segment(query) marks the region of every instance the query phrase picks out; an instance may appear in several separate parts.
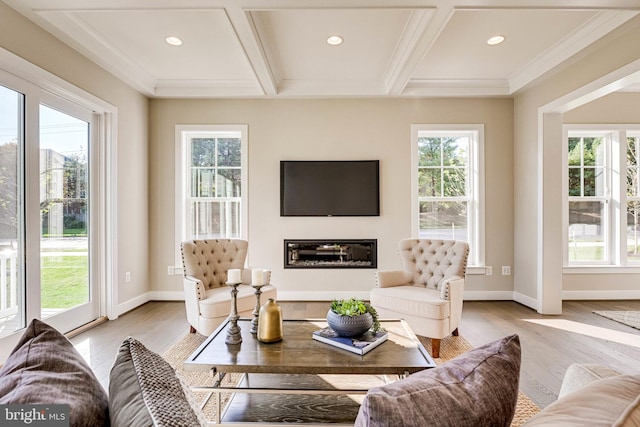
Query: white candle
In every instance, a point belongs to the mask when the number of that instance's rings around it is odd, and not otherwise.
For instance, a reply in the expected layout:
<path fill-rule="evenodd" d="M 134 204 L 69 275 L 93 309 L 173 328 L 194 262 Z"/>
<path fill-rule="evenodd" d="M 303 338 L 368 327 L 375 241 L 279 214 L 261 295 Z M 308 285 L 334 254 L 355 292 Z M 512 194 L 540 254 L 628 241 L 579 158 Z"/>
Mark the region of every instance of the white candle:
<path fill-rule="evenodd" d="M 251 284 L 254 285 L 260 285 L 264 284 L 263 277 L 263 270 L 261 269 L 253 269 L 252 272 L 252 279 Z"/>
<path fill-rule="evenodd" d="M 264 270 L 263 271 L 263 284 L 270 284 L 271 270 L 266 269 Z"/>
<path fill-rule="evenodd" d="M 228 272 L 228 277 L 227 282 L 230 283 L 239 283 L 242 281 L 241 278 L 241 270 L 239 269 L 229 269 Z"/>

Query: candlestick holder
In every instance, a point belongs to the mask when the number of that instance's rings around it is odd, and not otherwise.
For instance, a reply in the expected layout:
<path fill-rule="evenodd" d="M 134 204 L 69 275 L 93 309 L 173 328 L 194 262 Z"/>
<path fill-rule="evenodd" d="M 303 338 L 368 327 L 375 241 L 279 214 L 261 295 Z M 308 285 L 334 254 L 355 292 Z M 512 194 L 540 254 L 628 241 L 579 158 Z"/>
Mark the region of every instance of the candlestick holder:
<path fill-rule="evenodd" d="M 256 300 L 256 304 L 254 309 L 252 313 L 254 318 L 251 321 L 251 327 L 250 332 L 255 335 L 258 331 L 258 324 L 259 314 L 261 306 L 260 298 L 262 293 L 261 288 L 267 284 L 252 284 L 255 290 Z"/>
<path fill-rule="evenodd" d="M 227 331 L 227 335 L 224 343 L 231 345 L 240 344 L 242 341 L 241 330 L 237 323 L 239 316 L 237 308 L 237 296 L 238 292 L 237 287 L 242 282 L 235 282 L 231 283 L 227 282 L 226 284 L 232 288 L 231 293 L 232 299 L 231 312 L 228 318 L 230 322 L 230 325 Z"/>

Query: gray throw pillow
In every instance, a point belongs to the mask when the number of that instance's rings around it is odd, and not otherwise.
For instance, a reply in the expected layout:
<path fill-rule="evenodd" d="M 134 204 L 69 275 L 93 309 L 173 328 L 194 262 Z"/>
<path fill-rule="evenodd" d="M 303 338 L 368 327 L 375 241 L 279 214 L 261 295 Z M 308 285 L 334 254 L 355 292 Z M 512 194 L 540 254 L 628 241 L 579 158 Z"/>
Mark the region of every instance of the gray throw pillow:
<path fill-rule="evenodd" d="M 109 395 L 109 408 L 112 426 L 140 427 L 155 426 L 199 426 L 206 425 L 206 420 L 194 401 L 189 389 L 185 388 L 183 383 L 169 363 L 156 353 L 149 350 L 135 338 L 129 337 L 121 345 L 110 374 Z"/>
<path fill-rule="evenodd" d="M 108 399 L 105 391 L 83 358 L 76 350 L 71 342 L 54 328 L 41 321 L 34 319 L 27 328 L 17 345 L 0 370 L 0 404 L 69 404 L 69 418 L 70 426 L 109 426 Z"/>
<path fill-rule="evenodd" d="M 356 427 L 449 426 L 456 427 L 509 426 L 514 416 L 518 393 L 521 350 L 518 335 L 512 335 L 466 352 L 454 359 L 434 368 L 418 372 L 405 379 L 381 387 L 373 388 L 366 394 L 355 423 Z"/>

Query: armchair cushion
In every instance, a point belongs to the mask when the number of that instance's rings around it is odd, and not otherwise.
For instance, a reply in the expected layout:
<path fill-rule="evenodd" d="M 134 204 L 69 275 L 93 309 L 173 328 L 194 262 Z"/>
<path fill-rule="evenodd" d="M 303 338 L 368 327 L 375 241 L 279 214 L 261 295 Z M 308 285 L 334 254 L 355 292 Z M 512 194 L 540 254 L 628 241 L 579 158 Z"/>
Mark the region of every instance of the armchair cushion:
<path fill-rule="evenodd" d="M 509 426 L 513 418 L 517 401 L 521 355 L 521 350 L 518 335 L 512 335 L 472 350 L 438 367 L 416 373 L 403 380 L 380 387 L 370 389 L 361 405 L 355 426 L 360 427 L 454 426 L 458 427 Z"/>
<path fill-rule="evenodd" d="M 421 286 L 397 286 L 390 288 L 378 288 L 372 291 L 371 297 L 374 307 L 378 307 L 398 313 L 402 313 L 411 316 L 430 319 L 447 319 L 450 315 L 450 302 L 442 299 L 440 291 L 433 289 L 427 289 Z"/>

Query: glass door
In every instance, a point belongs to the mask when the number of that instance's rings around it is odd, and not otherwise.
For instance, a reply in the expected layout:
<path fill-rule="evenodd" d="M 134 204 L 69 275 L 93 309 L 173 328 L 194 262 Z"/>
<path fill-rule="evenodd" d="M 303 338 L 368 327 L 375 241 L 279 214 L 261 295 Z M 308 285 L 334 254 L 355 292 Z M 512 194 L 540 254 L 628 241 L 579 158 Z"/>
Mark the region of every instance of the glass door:
<path fill-rule="evenodd" d="M 26 326 L 24 286 L 22 263 L 17 261 L 23 259 L 24 237 L 22 232 L 23 224 L 22 204 L 23 186 L 23 164 L 24 94 L 0 85 L 0 339 Z"/>
<path fill-rule="evenodd" d="M 68 330 L 93 320 L 99 316 L 99 291 L 93 287 L 90 246 L 91 222 L 90 218 L 91 186 L 91 114 L 85 111 L 85 117 L 40 104 L 39 170 L 40 176 L 40 279 L 41 319 L 57 318 L 50 321 L 63 330 Z"/>

